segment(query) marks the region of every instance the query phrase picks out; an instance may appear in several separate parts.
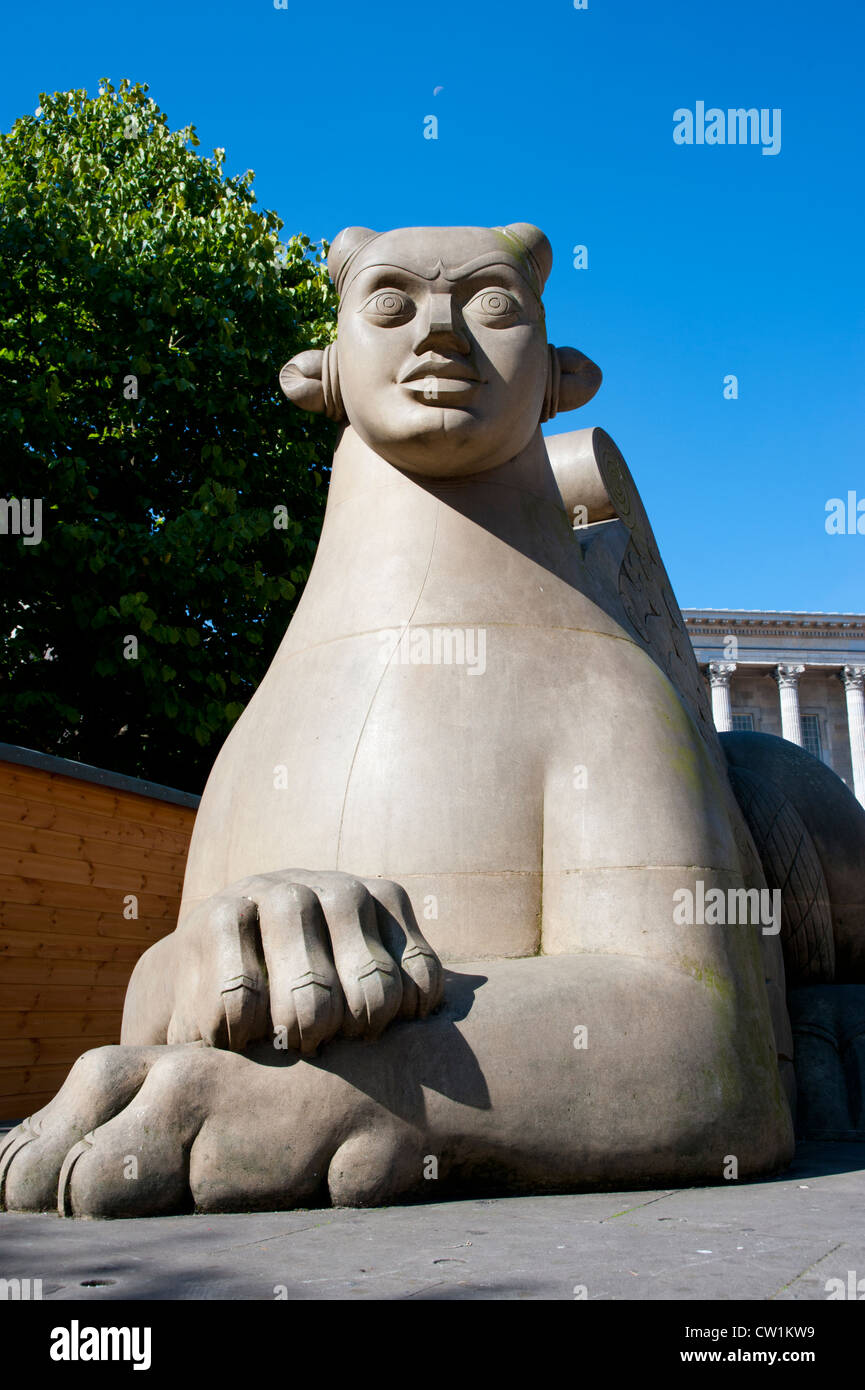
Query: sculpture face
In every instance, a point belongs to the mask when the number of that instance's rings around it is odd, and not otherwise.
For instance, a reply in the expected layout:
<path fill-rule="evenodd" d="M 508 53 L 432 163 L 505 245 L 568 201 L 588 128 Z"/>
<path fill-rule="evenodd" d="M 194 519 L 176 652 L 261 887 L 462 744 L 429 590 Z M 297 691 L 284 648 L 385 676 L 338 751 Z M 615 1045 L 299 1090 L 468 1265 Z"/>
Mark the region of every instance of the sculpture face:
<path fill-rule="evenodd" d="M 504 234 L 489 228 L 405 228 L 378 236 L 359 251 L 340 305 L 338 335 L 340 383 L 346 413 L 352 426 L 370 447 L 400 469 L 432 477 L 462 476 L 497 467 L 524 449 L 538 426 L 547 377 L 548 352 L 543 309 L 529 270 Z"/>

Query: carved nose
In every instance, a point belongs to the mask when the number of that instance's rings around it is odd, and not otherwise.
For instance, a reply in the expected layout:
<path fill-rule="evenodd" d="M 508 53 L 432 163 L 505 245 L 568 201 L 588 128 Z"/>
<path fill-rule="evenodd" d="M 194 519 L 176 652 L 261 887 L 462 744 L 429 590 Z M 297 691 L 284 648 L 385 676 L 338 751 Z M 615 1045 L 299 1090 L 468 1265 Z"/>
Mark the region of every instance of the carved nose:
<path fill-rule="evenodd" d="M 417 354 L 434 346 L 441 348 L 449 347 L 453 350 L 465 355 L 470 352 L 471 343 L 454 313 L 452 296 L 448 294 L 431 294 L 428 299 L 428 306 L 425 314 L 420 315 L 419 336 L 414 346 Z"/>

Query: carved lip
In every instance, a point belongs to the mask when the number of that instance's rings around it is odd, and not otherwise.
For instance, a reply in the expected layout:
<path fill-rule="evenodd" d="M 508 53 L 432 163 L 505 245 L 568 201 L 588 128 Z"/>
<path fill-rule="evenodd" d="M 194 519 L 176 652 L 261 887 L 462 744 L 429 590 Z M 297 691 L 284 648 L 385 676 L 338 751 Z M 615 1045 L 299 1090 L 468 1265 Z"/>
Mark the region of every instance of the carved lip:
<path fill-rule="evenodd" d="M 400 377 L 400 383 L 404 384 L 431 379 L 449 381 L 471 385 L 481 384 L 482 379 L 470 363 L 443 359 L 428 359 L 411 368 Z"/>

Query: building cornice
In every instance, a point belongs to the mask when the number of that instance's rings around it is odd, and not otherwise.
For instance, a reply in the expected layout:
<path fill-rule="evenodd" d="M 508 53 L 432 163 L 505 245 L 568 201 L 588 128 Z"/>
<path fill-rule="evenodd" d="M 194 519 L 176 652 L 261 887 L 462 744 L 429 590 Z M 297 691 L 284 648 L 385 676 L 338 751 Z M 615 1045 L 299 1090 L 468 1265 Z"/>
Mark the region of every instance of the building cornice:
<path fill-rule="evenodd" d="M 754 638 L 777 638 L 800 637 L 812 640 L 821 638 L 844 639 L 865 639 L 865 615 L 852 613 L 777 612 L 755 610 L 683 609 L 682 614 L 689 634 L 693 636 L 712 636 L 734 632 Z"/>

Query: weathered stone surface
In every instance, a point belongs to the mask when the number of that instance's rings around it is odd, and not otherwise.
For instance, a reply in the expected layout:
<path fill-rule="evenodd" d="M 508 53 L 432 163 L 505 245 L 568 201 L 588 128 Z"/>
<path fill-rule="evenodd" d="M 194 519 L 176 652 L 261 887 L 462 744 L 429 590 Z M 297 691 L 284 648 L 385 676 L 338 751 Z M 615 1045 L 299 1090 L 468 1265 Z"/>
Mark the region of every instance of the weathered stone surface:
<path fill-rule="evenodd" d="M 865 1141 L 865 985 L 841 984 L 797 988 L 790 992 L 789 1003 L 794 1039 L 798 1091 L 797 1130 L 804 1138 L 840 1141 Z"/>
<path fill-rule="evenodd" d="M 865 810 L 842 780 L 829 767 L 797 745 L 776 736 L 756 733 L 723 734 L 721 740 L 730 765 L 773 785 L 795 809 L 816 851 L 823 872 L 831 911 L 835 961 L 833 979 L 840 983 L 865 983 Z"/>
<path fill-rule="evenodd" d="M 780 892 L 782 900 L 781 937 L 788 990 L 796 985 L 830 983 L 835 979 L 835 948 L 828 889 L 816 848 L 795 806 L 773 782 L 742 767 L 731 763 L 730 776 L 759 853 L 769 888 Z"/>

